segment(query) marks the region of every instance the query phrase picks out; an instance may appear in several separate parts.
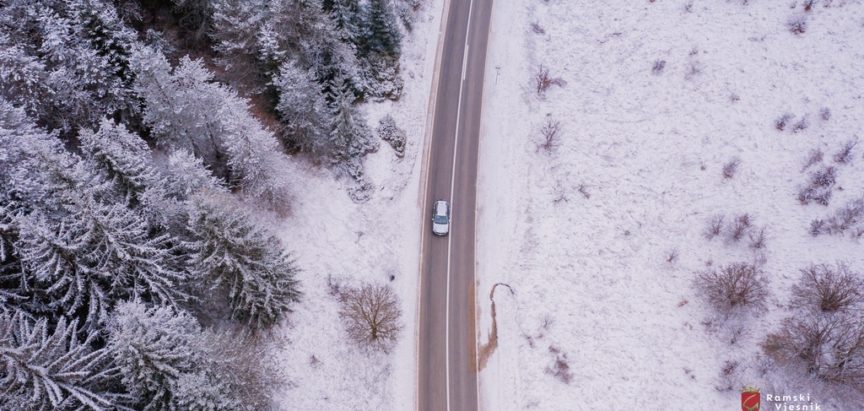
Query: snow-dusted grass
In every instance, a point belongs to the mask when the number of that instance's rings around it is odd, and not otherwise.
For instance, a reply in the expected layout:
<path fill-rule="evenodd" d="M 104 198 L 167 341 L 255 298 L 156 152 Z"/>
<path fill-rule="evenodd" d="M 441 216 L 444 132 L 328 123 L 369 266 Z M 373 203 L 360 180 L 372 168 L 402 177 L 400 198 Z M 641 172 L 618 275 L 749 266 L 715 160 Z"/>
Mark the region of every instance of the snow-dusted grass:
<path fill-rule="evenodd" d="M 818 382 L 768 369 L 758 344 L 788 315 L 790 288 L 808 264 L 846 261 L 853 270 L 864 271 L 861 243 L 846 236 L 810 236 L 809 222 L 864 194 L 864 149 L 856 149 L 849 164 L 834 163 L 834 154 L 862 131 L 864 74 L 864 5 L 859 1 L 819 1 L 810 13 L 791 1 L 621 1 L 512 0 L 494 3 L 481 142 L 478 205 L 478 290 L 480 343 L 486 342 L 491 325 L 487 295 L 494 283 L 509 283 L 515 294 L 496 292 L 498 346 L 480 377 L 485 409 L 628 409 L 632 407 L 687 409 L 736 409 L 742 385 L 754 385 L 768 392 L 809 391 L 824 409 L 854 409 L 855 399 L 842 398 Z M 762 266 L 770 284 L 764 312 L 747 311 L 727 320 L 716 315 L 692 285 L 697 273 L 734 262 L 754 262 Z M 711 217 L 724 214 L 727 223 L 746 212 L 756 228 L 765 228 L 765 246 L 760 249 L 751 248 L 749 234 L 737 243 L 724 234 L 708 241 L 704 233 Z M 829 206 L 799 204 L 798 191 L 821 165 L 836 166 L 837 180 Z M 551 120 L 560 122 L 560 137 L 554 150 L 537 149 L 543 142 L 541 128 Z M 541 65 L 563 83 L 537 95 L 535 76 Z M 826 153 L 820 163 L 801 172 L 813 148 Z M 804 33 L 791 33 L 789 22 L 799 18 L 807 21 Z M 726 361 L 740 363 L 730 378 L 720 377 Z M 788 113 L 793 115 L 779 131 L 776 121 Z M 569 384 L 561 376 L 561 362 L 568 364 Z M 731 162 L 738 163 L 727 178 L 724 168 Z"/>
<path fill-rule="evenodd" d="M 400 410 L 413 408 L 416 393 L 415 334 L 419 237 L 416 231 L 405 227 L 420 227 L 419 181 L 427 105 L 431 83 L 441 11 L 441 0 L 435 0 L 423 5 L 412 33 L 407 33 L 403 45 L 402 71 L 405 82 L 404 94 L 399 102 L 374 103 L 366 106 L 370 126 L 374 129 L 383 115 L 389 112 L 408 136 L 405 158 L 399 159 L 386 143 L 366 160 L 366 174 L 376 187 L 369 202 L 356 205 L 346 194 L 352 183 L 347 179 L 335 182 L 332 173 L 312 167 L 295 170 L 292 185 L 296 194 L 289 217 L 282 222 L 282 237 L 304 271 L 299 275 L 304 297 L 281 332 L 287 341 L 276 354 L 290 381 L 289 387 L 279 395 L 280 409 L 292 410 Z M 328 277 L 334 282 L 352 285 L 368 282 L 392 285 L 401 300 L 403 330 L 396 349 L 390 354 L 368 354 L 352 345 L 338 316 L 339 305 L 335 297 L 329 294 Z"/>

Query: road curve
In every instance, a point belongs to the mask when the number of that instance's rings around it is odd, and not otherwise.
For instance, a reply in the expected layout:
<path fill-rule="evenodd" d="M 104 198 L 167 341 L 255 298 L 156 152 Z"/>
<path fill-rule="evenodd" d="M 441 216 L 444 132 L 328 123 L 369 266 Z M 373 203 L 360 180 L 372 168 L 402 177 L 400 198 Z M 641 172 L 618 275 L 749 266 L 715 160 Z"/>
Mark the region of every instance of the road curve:
<path fill-rule="evenodd" d="M 457 411 L 478 409 L 477 369 L 475 318 L 475 215 L 478 144 L 485 64 L 492 0 L 451 0 L 447 13 L 438 77 L 433 124 L 429 144 L 423 208 L 421 242 L 418 360 L 418 382 L 417 409 L 423 411 Z M 450 236 L 434 237 L 430 230 L 431 204 L 438 199 L 450 200 L 452 212 Z"/>

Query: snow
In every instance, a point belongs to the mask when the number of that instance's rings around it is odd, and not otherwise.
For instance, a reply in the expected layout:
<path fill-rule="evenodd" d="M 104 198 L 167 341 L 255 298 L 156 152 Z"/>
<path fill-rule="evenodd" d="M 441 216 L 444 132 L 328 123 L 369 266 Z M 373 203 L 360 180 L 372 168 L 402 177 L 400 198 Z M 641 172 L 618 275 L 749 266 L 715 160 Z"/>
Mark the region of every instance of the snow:
<path fill-rule="evenodd" d="M 406 34 L 401 65 L 406 88 L 399 102 L 370 103 L 364 107 L 371 128 L 375 129 L 380 118 L 389 112 L 408 136 L 405 158 L 399 159 L 389 145 L 382 143 L 378 152 L 370 155 L 365 163 L 367 176 L 377 188 L 369 201 L 361 204 L 353 203 L 346 192 L 352 183 L 349 179 L 335 180 L 332 173 L 310 165 L 298 165 L 291 171 L 294 196 L 289 216 L 281 222 L 281 236 L 303 271 L 298 277 L 304 294 L 303 301 L 290 316 L 289 323 L 280 331 L 285 342 L 274 354 L 284 369 L 289 385 L 277 398 L 280 409 L 371 410 L 398 410 L 414 408 L 416 372 L 416 303 L 418 292 L 419 234 L 409 227 L 420 227 L 420 188 L 421 162 L 426 126 L 426 113 L 433 74 L 443 0 L 433 0 L 422 7 L 411 33 Z M 366 354 L 349 342 L 338 316 L 339 304 L 328 292 L 328 276 L 334 283 L 357 285 L 361 282 L 387 283 L 393 286 L 401 301 L 403 329 L 399 344 L 391 354 Z"/>
<path fill-rule="evenodd" d="M 809 391 L 824 409 L 860 409 L 861 399 L 845 398 L 817 382 L 765 367 L 759 344 L 790 312 L 786 302 L 800 270 L 811 263 L 847 262 L 854 270 L 864 271 L 861 243 L 846 237 L 810 237 L 809 222 L 862 195 L 864 162 L 859 147 L 850 166 L 833 164 L 832 156 L 845 142 L 861 136 L 864 44 L 864 5 L 859 1 L 818 1 L 815 10 L 806 14 L 800 1 L 651 2 L 496 0 L 487 59 L 478 184 L 478 327 L 481 350 L 490 338 L 492 327 L 488 294 L 496 282 L 511 286 L 514 294 L 499 286 L 495 292 L 498 343 L 481 373 L 481 396 L 485 410 L 530 409 L 737 409 L 740 386 L 753 385 L 767 392 Z M 693 288 L 693 279 L 699 271 L 737 261 L 763 261 L 772 293 L 765 313 L 725 320 L 716 317 Z M 838 185 L 829 207 L 799 204 L 796 193 L 814 167 L 801 171 L 809 149 L 825 151 L 823 163 L 837 166 Z M 722 213 L 727 219 L 748 212 L 758 227 L 766 226 L 767 244 L 763 252 L 718 238 L 709 241 L 702 235 L 709 218 Z M 549 119 L 562 122 L 561 145 L 550 154 L 537 149 L 540 127 Z M 566 83 L 538 98 L 532 78 L 541 64 Z M 775 130 L 774 121 L 787 112 L 808 120 L 809 128 L 798 132 Z M 564 354 L 573 378 L 568 385 L 546 372 Z M 740 373 L 732 377 L 732 390 L 722 390 L 721 370 L 725 361 L 740 361 Z M 799 36 L 788 31 L 788 21 L 804 16 L 808 30 Z M 734 158 L 742 160 L 735 177 L 723 179 L 722 166 Z M 658 60 L 666 61 L 662 73 L 651 73 Z M 674 263 L 665 261 L 672 249 L 680 255 Z M 819 116 L 822 108 L 830 109 L 830 120 Z M 537 23 L 546 33 L 534 33 L 530 24 Z"/>

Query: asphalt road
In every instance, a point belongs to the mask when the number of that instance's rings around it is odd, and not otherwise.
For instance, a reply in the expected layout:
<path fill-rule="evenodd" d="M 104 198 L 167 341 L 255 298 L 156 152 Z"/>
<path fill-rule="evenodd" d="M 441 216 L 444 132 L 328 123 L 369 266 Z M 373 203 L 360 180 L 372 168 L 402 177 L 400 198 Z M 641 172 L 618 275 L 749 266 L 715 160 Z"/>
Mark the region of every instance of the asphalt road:
<path fill-rule="evenodd" d="M 492 0 L 450 0 L 440 58 L 432 132 L 426 159 L 426 173 L 421 240 L 421 278 L 418 353 L 418 409 L 424 411 L 457 411 L 478 409 L 476 336 L 475 325 L 475 213 L 478 146 L 486 51 L 491 13 Z M 451 205 L 451 231 L 448 237 L 436 237 L 431 234 L 431 204 L 438 199 L 448 200 Z"/>

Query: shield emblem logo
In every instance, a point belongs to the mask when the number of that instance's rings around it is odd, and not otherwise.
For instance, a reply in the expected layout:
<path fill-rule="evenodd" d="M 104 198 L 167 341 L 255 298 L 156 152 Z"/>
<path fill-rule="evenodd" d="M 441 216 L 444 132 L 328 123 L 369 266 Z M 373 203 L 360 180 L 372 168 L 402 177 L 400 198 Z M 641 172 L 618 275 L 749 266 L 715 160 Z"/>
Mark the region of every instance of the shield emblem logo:
<path fill-rule="evenodd" d="M 742 411 L 759 411 L 760 409 L 761 396 L 759 390 L 756 388 L 751 387 L 747 387 L 742 390 L 741 395 L 741 401 Z"/>

